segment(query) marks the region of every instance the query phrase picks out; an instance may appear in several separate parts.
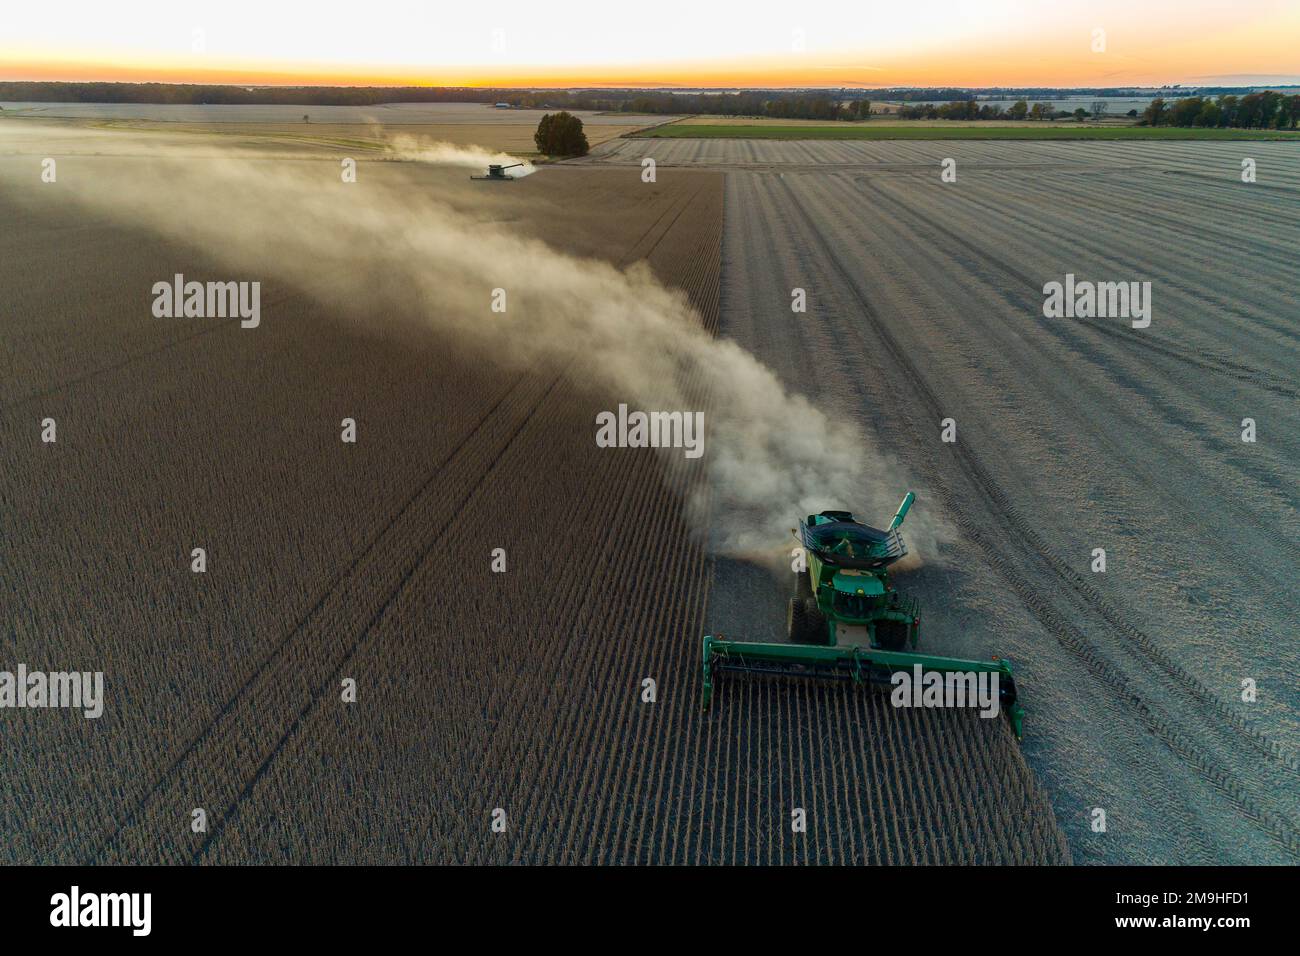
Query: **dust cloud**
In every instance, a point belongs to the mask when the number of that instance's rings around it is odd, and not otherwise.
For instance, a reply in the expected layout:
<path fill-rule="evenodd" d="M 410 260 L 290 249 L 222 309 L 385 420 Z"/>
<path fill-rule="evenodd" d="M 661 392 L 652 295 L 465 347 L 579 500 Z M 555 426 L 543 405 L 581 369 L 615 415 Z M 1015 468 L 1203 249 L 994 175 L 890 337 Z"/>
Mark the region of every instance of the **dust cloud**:
<path fill-rule="evenodd" d="M 536 168 L 531 162 L 513 157 L 503 152 L 495 152 L 471 145 L 459 145 L 442 142 L 425 142 L 413 136 L 398 134 L 389 137 L 389 155 L 395 160 L 415 162 L 441 166 L 449 166 L 484 171 L 488 165 L 495 164 L 507 166 L 519 163 L 523 164 L 505 173 L 510 178 L 522 178 L 535 172 Z"/>
<path fill-rule="evenodd" d="M 368 321 L 392 318 L 429 324 L 507 368 L 552 364 L 608 390 L 612 410 L 620 401 L 642 410 L 697 411 L 703 384 L 709 395 L 704 438 L 709 500 L 691 502 L 699 515 L 709 514 L 708 547 L 728 554 L 788 552 L 791 528 L 801 516 L 828 508 L 850 508 L 869 523 L 885 523 L 909 484 L 895 465 L 872 450 L 865 435 L 853 422 L 833 420 L 802 396 L 790 393 L 772 371 L 733 341 L 709 336 L 683 294 L 663 286 L 642 263 L 622 271 L 602 261 L 579 259 L 500 225 L 475 221 L 425 192 L 380 187 L 350 188 L 303 172 L 302 166 L 238 158 L 168 159 L 133 160 L 130 176 L 120 165 L 93 177 L 62 177 L 59 186 L 96 211 L 202 249 L 252 279 L 273 275 L 327 304 L 345 304 Z M 512 157 L 480 149 L 394 140 L 393 156 L 420 162 L 480 168 Z M 929 559 L 943 531 L 921 500 L 905 528 L 911 549 Z M 489 310 L 494 288 L 506 290 L 507 312 L 498 315 Z M 660 453 L 680 458 L 680 448 Z"/>

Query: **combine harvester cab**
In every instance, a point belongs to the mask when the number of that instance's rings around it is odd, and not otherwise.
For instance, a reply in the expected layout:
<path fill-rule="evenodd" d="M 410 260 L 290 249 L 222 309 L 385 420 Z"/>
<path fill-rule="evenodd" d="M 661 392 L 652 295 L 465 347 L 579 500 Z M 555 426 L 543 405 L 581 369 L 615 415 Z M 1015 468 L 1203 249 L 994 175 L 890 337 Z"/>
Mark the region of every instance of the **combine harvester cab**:
<path fill-rule="evenodd" d="M 888 568 L 908 552 L 899 530 L 916 497 L 909 491 L 884 531 L 858 522 L 849 511 L 825 511 L 802 520 L 798 533 L 807 558 L 807 568 L 796 575 L 796 594 L 789 600 L 787 622 L 788 643 L 752 643 L 725 640 L 721 635 L 706 635 L 703 640 L 703 705 L 710 706 L 714 678 L 725 671 L 836 679 L 890 685 L 895 672 L 913 673 L 918 664 L 925 673 L 997 673 L 1000 709 L 1007 714 L 1018 739 L 1022 735 L 1023 711 L 1018 702 L 1011 664 L 1006 660 L 977 661 L 941 657 L 916 652 L 921 616 L 918 601 L 900 594 L 890 581 Z"/>

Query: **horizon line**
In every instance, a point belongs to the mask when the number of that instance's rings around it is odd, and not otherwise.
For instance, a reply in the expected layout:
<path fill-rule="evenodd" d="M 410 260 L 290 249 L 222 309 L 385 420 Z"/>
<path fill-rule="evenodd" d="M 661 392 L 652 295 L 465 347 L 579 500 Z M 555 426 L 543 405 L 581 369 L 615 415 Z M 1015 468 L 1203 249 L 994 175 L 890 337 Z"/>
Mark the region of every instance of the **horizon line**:
<path fill-rule="evenodd" d="M 300 89 L 457 90 L 548 91 L 564 92 L 593 90 L 615 92 L 625 91 L 684 92 L 738 91 L 743 92 L 785 91 L 882 90 L 980 90 L 1001 91 L 1032 90 L 1140 90 L 1195 89 L 1206 87 L 1245 89 L 1263 85 L 1300 87 L 1300 76 L 1279 75 L 1275 80 L 1262 76 L 1235 82 L 1208 82 L 1212 79 L 1221 80 L 1237 79 L 1233 74 L 1218 78 L 1206 77 L 1207 82 L 1098 84 L 1039 83 L 1035 84 L 969 84 L 951 83 L 911 84 L 905 83 L 869 85 L 857 83 L 814 84 L 754 84 L 710 85 L 669 82 L 642 84 L 597 83 L 563 85 L 471 83 L 427 83 L 271 82 L 180 80 L 62 79 L 17 79 L 0 77 L 0 83 L 50 85 L 185 86 L 231 87 L 249 89 Z"/>

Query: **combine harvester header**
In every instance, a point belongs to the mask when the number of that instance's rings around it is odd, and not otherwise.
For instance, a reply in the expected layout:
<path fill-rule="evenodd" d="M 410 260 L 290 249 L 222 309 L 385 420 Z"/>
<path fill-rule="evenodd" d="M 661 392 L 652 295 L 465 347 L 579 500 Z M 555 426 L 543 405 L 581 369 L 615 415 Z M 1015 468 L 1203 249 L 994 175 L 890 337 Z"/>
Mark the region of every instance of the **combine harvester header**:
<path fill-rule="evenodd" d="M 997 673 L 1000 709 L 1007 714 L 1018 739 L 1023 733 L 1023 708 L 1018 704 L 1011 664 L 1006 660 L 974 661 L 916 653 L 921 613 L 917 600 L 902 595 L 890 584 L 888 567 L 908 553 L 899 530 L 916 497 L 909 490 L 886 529 L 877 529 L 856 521 L 850 511 L 823 511 L 800 522 L 799 535 L 807 556 L 808 568 L 796 574 L 796 595 L 789 601 L 787 624 L 789 643 L 752 643 L 725 640 L 721 635 L 703 637 L 703 705 L 710 706 L 715 676 L 727 671 L 848 680 L 858 683 L 891 684 L 894 673 L 912 673 L 918 664 L 926 673 Z"/>

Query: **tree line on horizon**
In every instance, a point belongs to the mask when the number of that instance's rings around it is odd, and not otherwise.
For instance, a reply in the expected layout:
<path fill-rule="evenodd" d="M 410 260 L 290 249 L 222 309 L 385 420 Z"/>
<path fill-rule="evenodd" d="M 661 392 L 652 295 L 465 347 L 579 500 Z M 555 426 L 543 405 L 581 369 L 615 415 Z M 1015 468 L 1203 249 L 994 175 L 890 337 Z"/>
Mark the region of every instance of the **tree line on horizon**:
<path fill-rule="evenodd" d="M 1092 110 L 1056 110 L 1050 101 L 1029 102 L 1030 98 L 1069 95 L 1115 96 L 1116 90 L 958 88 L 857 90 L 741 90 L 736 92 L 616 90 L 536 90 L 452 87 L 269 87 L 226 85 L 95 82 L 21 82 L 0 82 L 0 101 L 216 105 L 375 106 L 394 103 L 505 103 L 514 108 L 656 114 L 695 114 L 817 120 L 866 120 L 872 113 L 871 97 L 902 102 L 895 115 L 903 119 L 998 120 L 1084 118 L 1106 114 L 1106 99 L 1095 100 Z M 1156 97 L 1141 116 L 1133 109 L 1127 115 L 1147 125 L 1296 129 L 1300 114 L 1300 94 L 1288 95 L 1277 90 L 1233 94 L 1231 87 L 1206 88 L 1197 94 L 1173 86 L 1169 97 Z M 1011 107 L 1005 109 L 979 99 L 991 95 L 1007 99 L 1021 95 Z"/>
<path fill-rule="evenodd" d="M 505 103 L 515 108 L 660 114 L 693 113 L 797 119 L 864 119 L 870 112 L 870 102 L 861 91 L 745 91 L 730 93 L 647 92 L 643 90 L 536 90 L 436 87 L 251 87 L 228 85 L 142 83 L 0 82 L 0 101 L 21 102 L 120 103 L 175 105 L 216 105 L 375 106 L 394 103 L 446 102 Z"/>
<path fill-rule="evenodd" d="M 1175 98 L 1171 101 L 1156 96 L 1141 114 L 1135 109 L 1128 111 L 1127 116 L 1143 126 L 1201 127 L 1294 130 L 1300 123 L 1300 94 L 1285 95 L 1277 91 L 1268 90 L 1241 95 L 1224 94 L 1214 98 L 1198 95 Z M 1042 120 L 1099 118 L 1107 114 L 1108 103 L 1104 99 L 1093 102 L 1091 112 L 1081 107 L 1071 111 L 1056 109 L 1051 102 L 1037 102 L 1031 105 L 1022 98 L 1005 110 L 990 103 L 981 104 L 972 98 L 940 104 L 928 103 L 899 106 L 895 114 L 901 119 L 991 120 Z"/>
<path fill-rule="evenodd" d="M 1053 120 L 1072 117 L 1078 119 L 1106 112 L 1107 104 L 1101 101 L 1093 104 L 1093 113 L 1080 109 L 1073 113 L 1056 109 L 1051 102 L 1036 102 L 1031 105 L 1026 99 L 1020 99 L 1005 109 L 989 103 L 981 104 L 973 99 L 960 99 L 945 103 L 921 103 L 899 106 L 895 114 L 899 119 L 910 120 L 922 119 L 1003 121 L 1040 120 Z"/>
<path fill-rule="evenodd" d="M 1153 100 L 1142 114 L 1141 124 L 1152 126 L 1198 127 L 1293 130 L 1300 124 L 1300 94 L 1286 96 L 1272 89 L 1239 96 L 1227 93 L 1214 98 L 1195 96 L 1175 100 L 1172 104 L 1160 97 Z"/>

